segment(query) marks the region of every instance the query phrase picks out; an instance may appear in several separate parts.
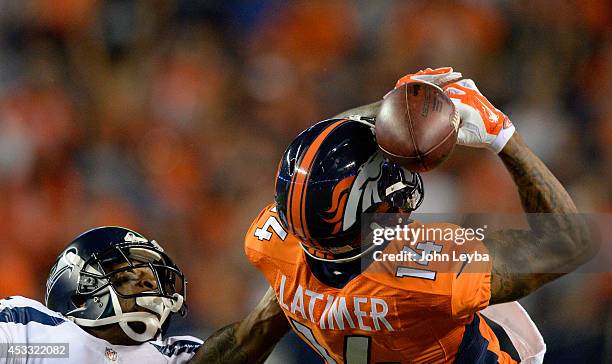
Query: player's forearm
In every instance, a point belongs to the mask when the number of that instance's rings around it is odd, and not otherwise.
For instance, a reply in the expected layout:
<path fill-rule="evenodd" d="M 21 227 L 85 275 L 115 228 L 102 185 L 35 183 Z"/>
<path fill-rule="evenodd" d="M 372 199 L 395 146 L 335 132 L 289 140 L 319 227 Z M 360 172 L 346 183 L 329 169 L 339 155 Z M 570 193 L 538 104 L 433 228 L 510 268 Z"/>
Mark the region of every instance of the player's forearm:
<path fill-rule="evenodd" d="M 232 363 L 239 364 L 248 363 L 248 357 L 243 347 L 239 343 L 235 333 L 239 323 L 235 323 L 222 328 L 210 336 L 198 350 L 196 354 L 189 362 L 193 364 L 216 363 Z"/>
<path fill-rule="evenodd" d="M 380 108 L 382 101 L 378 101 L 373 103 L 361 106 L 347 110 L 336 115 L 332 118 L 340 118 L 347 117 L 353 115 L 359 115 L 365 117 L 371 117 L 375 118 Z"/>
<path fill-rule="evenodd" d="M 499 155 L 515 181 L 531 231 L 512 229 L 497 231 L 487 236 L 484 242 L 493 256 L 493 265 L 491 283 L 491 304 L 512 301 L 523 297 L 545 284 L 575 269 L 591 257 L 595 249 L 589 237 L 588 230 L 569 195 L 560 183 L 537 156 L 530 150 L 516 132 Z"/>
<path fill-rule="evenodd" d="M 232 364 L 255 363 L 263 363 L 278 342 L 287 332 L 290 328 L 282 311 L 277 302 L 273 291 L 269 289 L 258 305 L 244 320 L 222 328 L 209 337 L 199 350 L 190 363 L 227 363 Z"/>
<path fill-rule="evenodd" d="M 277 300 L 273 290 L 270 287 L 257 306 L 238 326 L 236 330 L 236 336 L 247 351 L 249 358 L 249 362 L 264 362 L 280 339 L 289 331 L 290 327 L 284 314 Z"/>
<path fill-rule="evenodd" d="M 204 343 L 190 362 L 193 364 L 234 364 L 263 363 L 267 358 L 280 338 L 275 339 L 266 335 L 264 330 L 253 328 L 252 332 L 246 337 L 240 333 L 244 322 L 238 322 L 222 328 L 210 336 Z"/>
<path fill-rule="evenodd" d="M 524 211 L 529 214 L 527 219 L 531 229 L 535 234 L 543 248 L 550 248 L 566 257 L 568 263 L 580 263 L 581 259 L 573 259 L 571 258 L 583 257 L 585 252 L 591 248 L 588 230 L 581 216 L 577 214 L 576 206 L 568 193 L 558 180 L 539 158 L 531 150 L 516 132 L 499 154 L 506 168 L 512 176 L 518 189 Z"/>
<path fill-rule="evenodd" d="M 507 169 L 513 177 L 519 192 L 524 210 L 528 213 L 576 213 L 577 210 L 571 198 L 565 189 L 548 168 L 544 164 L 528 147 L 519 135 L 516 132 L 499 154 Z"/>

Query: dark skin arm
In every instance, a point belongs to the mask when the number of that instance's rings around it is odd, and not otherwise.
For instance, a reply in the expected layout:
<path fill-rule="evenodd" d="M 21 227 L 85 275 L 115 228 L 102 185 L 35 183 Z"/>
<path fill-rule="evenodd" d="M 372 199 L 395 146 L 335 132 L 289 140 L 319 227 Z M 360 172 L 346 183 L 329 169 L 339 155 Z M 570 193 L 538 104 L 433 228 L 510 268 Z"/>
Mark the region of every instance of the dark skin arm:
<path fill-rule="evenodd" d="M 375 118 L 377 115 L 382 103 L 382 100 L 376 102 L 365 105 L 360 106 L 352 109 L 347 110 L 332 117 L 334 119 L 344 118 L 353 115 L 359 115 L 363 117 L 368 117 Z"/>
<path fill-rule="evenodd" d="M 493 265 L 491 283 L 491 304 L 512 301 L 524 297 L 546 283 L 572 271 L 592 257 L 596 249 L 590 238 L 587 227 L 566 190 L 539 158 L 530 149 L 516 132 L 499 155 L 514 181 L 518 189 L 524 211 L 529 214 L 527 218 L 531 230 L 504 230 L 495 232 L 487 236 L 484 242 L 493 257 Z"/>
<path fill-rule="evenodd" d="M 203 344 L 189 363 L 205 363 L 209 364 L 218 363 L 231 364 L 254 363 L 263 363 L 281 338 L 289 331 L 290 327 L 278 303 L 273 290 L 270 288 L 255 309 L 243 320 L 227 326 L 212 334 Z"/>

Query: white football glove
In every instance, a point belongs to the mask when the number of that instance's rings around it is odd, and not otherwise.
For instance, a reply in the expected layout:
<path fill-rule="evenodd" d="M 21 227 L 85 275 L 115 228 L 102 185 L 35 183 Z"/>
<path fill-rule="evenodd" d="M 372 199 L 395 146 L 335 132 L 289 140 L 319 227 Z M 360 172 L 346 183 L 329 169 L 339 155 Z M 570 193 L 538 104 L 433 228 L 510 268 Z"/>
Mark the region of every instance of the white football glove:
<path fill-rule="evenodd" d="M 495 107 L 480 93 L 473 80 L 469 79 L 465 79 L 448 85 L 443 88 L 446 94 L 450 97 L 456 108 L 460 117 L 460 123 L 457 142 L 462 145 L 473 147 L 488 148 L 496 153 L 500 152 L 515 132 L 515 128 L 509 118 Z"/>

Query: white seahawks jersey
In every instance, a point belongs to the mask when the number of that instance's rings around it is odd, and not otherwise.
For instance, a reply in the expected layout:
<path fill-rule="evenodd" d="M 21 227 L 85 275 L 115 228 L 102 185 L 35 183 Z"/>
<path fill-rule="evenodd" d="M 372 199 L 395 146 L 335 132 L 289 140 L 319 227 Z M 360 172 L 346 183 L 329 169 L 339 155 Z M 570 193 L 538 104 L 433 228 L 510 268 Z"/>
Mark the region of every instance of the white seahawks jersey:
<path fill-rule="evenodd" d="M 155 364 L 160 363 L 185 363 L 193 356 L 202 343 L 199 339 L 189 336 L 176 336 L 157 341 L 151 341 L 131 346 L 113 345 L 104 340 L 91 335 L 59 313 L 50 310 L 37 301 L 17 296 L 0 300 L 0 363 L 32 363 L 41 364 L 64 363 L 102 363 L 106 364 L 133 363 Z"/>

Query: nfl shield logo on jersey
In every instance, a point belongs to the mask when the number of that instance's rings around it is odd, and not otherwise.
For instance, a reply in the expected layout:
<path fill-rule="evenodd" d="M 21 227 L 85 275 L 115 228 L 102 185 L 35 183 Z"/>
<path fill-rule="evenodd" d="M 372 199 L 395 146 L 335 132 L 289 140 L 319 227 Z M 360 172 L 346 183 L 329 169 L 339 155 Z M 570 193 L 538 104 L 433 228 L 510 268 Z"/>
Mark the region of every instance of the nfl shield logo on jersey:
<path fill-rule="evenodd" d="M 117 361 L 118 357 L 118 353 L 114 350 L 110 348 L 106 347 L 105 353 L 105 357 L 106 357 L 108 361 L 115 362 Z"/>

